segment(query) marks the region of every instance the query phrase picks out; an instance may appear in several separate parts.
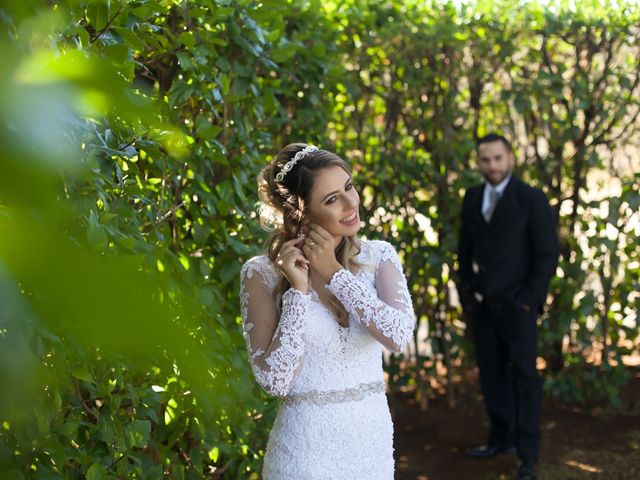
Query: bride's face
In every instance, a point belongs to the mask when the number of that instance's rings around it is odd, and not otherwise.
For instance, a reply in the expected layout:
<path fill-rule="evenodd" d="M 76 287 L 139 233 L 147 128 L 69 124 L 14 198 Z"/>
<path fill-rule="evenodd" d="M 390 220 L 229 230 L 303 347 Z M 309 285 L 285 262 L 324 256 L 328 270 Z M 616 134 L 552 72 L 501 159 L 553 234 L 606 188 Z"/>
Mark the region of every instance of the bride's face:
<path fill-rule="evenodd" d="M 323 168 L 315 179 L 311 189 L 307 217 L 309 221 L 319 224 L 334 236 L 339 237 L 355 235 L 360 227 L 360 221 L 358 208 L 360 199 L 350 175 L 344 169 L 337 165 Z"/>

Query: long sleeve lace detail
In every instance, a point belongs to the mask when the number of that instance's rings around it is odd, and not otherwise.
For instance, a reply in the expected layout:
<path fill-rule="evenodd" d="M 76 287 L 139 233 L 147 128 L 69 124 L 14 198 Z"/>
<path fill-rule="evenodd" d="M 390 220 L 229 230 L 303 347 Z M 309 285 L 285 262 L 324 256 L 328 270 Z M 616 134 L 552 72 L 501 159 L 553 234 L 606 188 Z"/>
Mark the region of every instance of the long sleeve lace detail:
<path fill-rule="evenodd" d="M 243 330 L 253 372 L 257 381 L 269 394 L 283 396 L 287 394 L 301 364 L 304 352 L 303 328 L 309 305 L 309 295 L 294 289 L 287 290 L 282 297 L 282 312 L 278 313 L 276 302 L 272 292 L 278 280 L 277 273 L 266 257 L 255 257 L 243 265 L 241 273 L 241 289 L 240 293 L 243 323 Z"/>
<path fill-rule="evenodd" d="M 344 269 L 337 272 L 326 287 L 345 307 L 378 341 L 391 350 L 398 352 L 404 350 L 412 336 L 415 322 L 415 318 L 410 295 L 405 277 L 397 254 L 391 245 L 386 242 L 376 242 L 380 247 L 375 283 L 376 292 L 372 291 L 361 278 Z"/>
<path fill-rule="evenodd" d="M 245 336 L 256 378 L 270 392 L 282 396 L 265 451 L 262 478 L 270 480 L 394 480 L 393 426 L 385 391 L 382 350 L 386 344 L 393 347 L 395 340 L 403 345 L 403 337 L 410 338 L 412 309 L 399 263 L 391 246 L 385 247 L 381 242 L 363 240 L 357 260 L 365 266 L 343 288 L 350 298 L 370 298 L 365 303 L 372 306 L 365 320 L 369 325 L 365 327 L 355 316 L 361 308 L 356 302 L 349 312 L 350 328 L 341 326 L 330 308 L 322 302 L 316 290 L 310 289 L 308 295 L 291 289 L 284 294 L 282 313 L 277 309 L 280 300 L 273 294 L 282 277 L 278 268 L 265 256 L 253 258 L 245 265 L 242 272 L 242 313 Z M 376 324 L 383 316 L 388 324 L 380 329 Z M 405 322 L 409 326 L 406 333 L 400 334 Z"/>

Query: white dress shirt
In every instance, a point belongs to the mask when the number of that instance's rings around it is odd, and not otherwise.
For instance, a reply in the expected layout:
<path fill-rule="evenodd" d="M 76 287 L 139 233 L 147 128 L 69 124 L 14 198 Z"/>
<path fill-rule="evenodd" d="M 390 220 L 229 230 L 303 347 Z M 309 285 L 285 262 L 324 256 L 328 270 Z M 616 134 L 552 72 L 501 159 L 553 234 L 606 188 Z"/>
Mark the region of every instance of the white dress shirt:
<path fill-rule="evenodd" d="M 484 186 L 482 206 L 481 212 L 486 219 L 486 214 L 489 208 L 489 196 L 491 190 L 495 190 L 498 194 L 498 199 L 500 199 L 505 189 L 511 178 L 511 173 L 496 186 L 492 186 L 489 182 L 485 182 L 485 188 Z"/>

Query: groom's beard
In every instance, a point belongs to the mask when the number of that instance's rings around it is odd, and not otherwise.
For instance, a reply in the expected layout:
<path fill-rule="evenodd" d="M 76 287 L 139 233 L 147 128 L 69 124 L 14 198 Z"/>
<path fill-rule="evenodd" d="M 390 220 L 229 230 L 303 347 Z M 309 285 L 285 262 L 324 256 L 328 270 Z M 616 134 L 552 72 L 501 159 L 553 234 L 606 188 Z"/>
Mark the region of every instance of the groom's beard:
<path fill-rule="evenodd" d="M 508 170 L 505 172 L 490 172 L 482 175 L 488 183 L 494 186 L 499 184 L 506 178 L 511 174 L 512 170 Z"/>

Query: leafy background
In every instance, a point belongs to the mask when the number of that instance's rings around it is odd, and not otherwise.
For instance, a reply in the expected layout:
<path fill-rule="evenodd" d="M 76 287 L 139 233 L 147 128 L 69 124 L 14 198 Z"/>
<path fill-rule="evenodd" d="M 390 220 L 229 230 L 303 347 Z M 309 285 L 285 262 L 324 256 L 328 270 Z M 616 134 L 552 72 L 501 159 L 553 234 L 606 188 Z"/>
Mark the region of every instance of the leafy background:
<path fill-rule="evenodd" d="M 541 322 L 540 354 L 547 394 L 577 404 L 620 407 L 619 393 L 629 376 L 626 366 L 638 359 L 639 233 L 638 129 L 640 68 L 640 10 L 631 0 L 608 6 L 596 1 L 498 2 L 385 1 L 113 0 L 24 0 L 0 5 L 0 385 L 0 479 L 256 478 L 276 403 L 259 391 L 250 375 L 239 325 L 238 278 L 242 262 L 259 251 L 264 235 L 257 226 L 255 178 L 259 170 L 284 144 L 303 139 L 335 151 L 352 163 L 363 200 L 364 236 L 388 239 L 401 250 L 420 323 L 410 353 L 385 359 L 391 390 L 411 387 L 424 404 L 433 389 L 443 392 L 455 408 L 454 374 L 473 362 L 468 330 L 457 301 L 454 276 L 457 217 L 464 189 L 480 180 L 474 166 L 474 139 L 495 129 L 515 140 L 519 176 L 546 191 L 556 214 L 562 257 Z"/>

